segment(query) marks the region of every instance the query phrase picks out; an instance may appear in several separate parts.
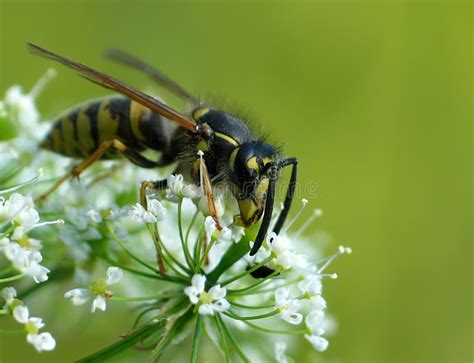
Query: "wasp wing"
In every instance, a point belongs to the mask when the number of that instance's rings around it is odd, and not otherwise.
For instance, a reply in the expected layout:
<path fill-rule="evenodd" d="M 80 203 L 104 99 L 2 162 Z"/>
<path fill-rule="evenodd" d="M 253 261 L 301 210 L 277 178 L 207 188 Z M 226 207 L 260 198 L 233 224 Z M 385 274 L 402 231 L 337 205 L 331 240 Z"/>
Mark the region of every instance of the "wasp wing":
<path fill-rule="evenodd" d="M 195 122 L 177 111 L 161 102 L 155 98 L 127 85 L 122 82 L 94 69 L 82 64 L 30 43 L 27 43 L 28 48 L 33 54 L 57 61 L 73 69 L 89 80 L 106 88 L 111 89 L 124 95 L 157 113 L 193 132 L 197 132 L 197 126 Z"/>
<path fill-rule="evenodd" d="M 131 54 L 118 49 L 110 49 L 105 52 L 106 57 L 117 62 L 147 74 L 156 82 L 187 102 L 193 105 L 199 105 L 199 100 L 177 83 L 150 65 Z"/>

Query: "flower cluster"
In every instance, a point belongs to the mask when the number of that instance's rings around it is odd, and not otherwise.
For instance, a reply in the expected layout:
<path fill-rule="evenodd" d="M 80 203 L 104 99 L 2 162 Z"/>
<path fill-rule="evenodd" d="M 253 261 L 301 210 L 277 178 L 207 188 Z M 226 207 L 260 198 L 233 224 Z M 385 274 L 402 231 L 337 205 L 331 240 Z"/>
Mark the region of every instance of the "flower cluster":
<path fill-rule="evenodd" d="M 13 283 L 22 279 L 39 290 L 54 272 L 67 286 L 60 296 L 48 297 L 67 299 L 75 306 L 91 303 L 90 312 L 105 311 L 109 304 L 131 304 L 139 310 L 131 331 L 120 341 L 103 351 L 109 357 L 137 343 L 154 348 L 149 359 L 154 361 L 174 341 L 187 332 L 193 335 L 191 361 L 196 362 L 202 334 L 206 334 L 227 359 L 234 354 L 244 361 L 271 360 L 288 361 L 285 349 L 288 344 L 280 339 L 272 352 L 265 343 L 255 348 L 253 335 L 240 333 L 250 331 L 259 335 L 258 342 L 271 335 L 300 337 L 300 341 L 322 352 L 328 348 L 328 324 L 327 303 L 323 296 L 324 279 L 334 279 L 338 276 L 325 270 L 337 256 L 351 253 L 351 249 L 341 246 L 335 254 L 326 258 L 311 257 L 314 247 L 308 247 L 303 232 L 322 212 L 318 209 L 294 232 L 292 227 L 308 203 L 303 199 L 301 209 L 279 234 L 269 231 L 261 248 L 254 257 L 249 254 L 256 236 L 255 228 L 243 228 L 234 223 L 235 212 L 218 189 L 213 190 L 218 218 L 210 215 L 207 197 L 200 187 L 186 182 L 180 174 L 168 176 L 166 192 L 148 191 L 145 204 L 136 203 L 136 190 L 141 180 L 157 179 L 156 173 L 137 169 L 120 161 L 97 164 L 81 176 L 80 184 L 76 179 L 62 186 L 41 206 L 35 205 L 31 195 L 36 195 L 36 189 L 53 184 L 53 180 L 40 180 L 41 174 L 24 183 L 19 183 L 20 178 L 41 164 L 49 175 L 60 175 L 63 166 L 56 155 L 32 152 L 33 136 L 23 129 L 44 126 L 33 102 L 50 75 L 50 71 L 27 95 L 18 87 L 11 88 L 0 105 L 0 118 L 11 120 L 19 132 L 18 136 L 0 147 L 0 161 L 14 158 L 0 174 L 0 251 L 0 284 Z M 56 342 L 49 332 L 39 332 L 45 326 L 40 318 L 31 317 L 26 303 L 30 289 L 23 284 L 16 288 L 6 287 L 1 291 L 5 303 L 0 312 L 0 316 L 10 316 L 25 327 L 28 342 L 40 352 L 55 349 Z M 16 168 L 18 157 L 28 153 L 27 168 Z M 47 225 L 65 223 L 61 228 L 39 228 Z M 105 271 L 105 277 L 93 278 L 100 271 Z M 40 215 L 53 221 L 41 221 Z"/>

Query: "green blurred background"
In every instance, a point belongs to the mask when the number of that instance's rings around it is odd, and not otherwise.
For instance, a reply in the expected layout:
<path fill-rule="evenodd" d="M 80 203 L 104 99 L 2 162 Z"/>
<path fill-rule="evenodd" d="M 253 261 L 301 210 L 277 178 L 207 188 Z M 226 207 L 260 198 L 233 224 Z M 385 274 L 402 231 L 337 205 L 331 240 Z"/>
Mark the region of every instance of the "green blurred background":
<path fill-rule="evenodd" d="M 473 7 L 471 2 L 439 1 L 341 1 L 287 2 L 109 1 L 44 1 L 0 0 L 0 93 L 15 82 L 29 88 L 51 63 L 27 54 L 23 43 L 32 41 L 109 72 L 146 90 L 152 87 L 146 78 L 103 59 L 100 52 L 107 47 L 120 47 L 151 61 L 197 94 L 212 94 L 243 107 L 270 132 L 272 140 L 283 143 L 287 154 L 301 159 L 300 185 L 315 181 L 319 187 L 310 204 L 324 209 L 325 217 L 313 226 L 315 231 L 329 232 L 334 242 L 327 250 L 333 250 L 341 242 L 353 247 L 353 256 L 339 259 L 333 267 L 341 278 L 325 284 L 329 310 L 339 321 L 339 333 L 331 339 L 329 351 L 316 357 L 319 362 L 473 362 L 472 178 L 473 66 Z M 98 314 L 88 317 L 88 327 L 77 332 L 74 321 L 64 316 L 61 330 L 67 337 L 54 353 L 37 355 L 20 338 L 0 337 L 0 362 L 28 360 L 61 361 L 75 359 L 113 340 L 129 323 L 110 315 Z M 38 100 L 41 112 L 48 118 L 79 101 L 104 94 L 102 90 L 58 66 L 59 76 Z M 304 342 L 300 347 L 293 346 L 289 352 L 299 362 L 316 360 L 311 347 Z M 43 305 L 47 322 L 60 307 Z"/>

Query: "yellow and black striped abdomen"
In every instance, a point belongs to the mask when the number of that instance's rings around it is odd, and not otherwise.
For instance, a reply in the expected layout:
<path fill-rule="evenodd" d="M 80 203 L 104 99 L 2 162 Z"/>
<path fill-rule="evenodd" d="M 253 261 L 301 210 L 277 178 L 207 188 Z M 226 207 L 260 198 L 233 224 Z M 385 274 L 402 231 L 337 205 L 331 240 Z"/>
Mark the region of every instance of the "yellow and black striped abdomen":
<path fill-rule="evenodd" d="M 164 151 L 168 149 L 172 132 L 175 126 L 168 120 L 164 119 L 137 103 L 125 97 L 115 96 L 92 101 L 78 107 L 64 114 L 58 119 L 42 144 L 41 147 L 69 157 L 78 158 L 85 158 L 90 155 L 104 142 L 116 138 L 137 152 L 149 148 L 160 151 Z M 113 158 L 119 155 L 112 151 L 106 154 L 105 158 Z"/>

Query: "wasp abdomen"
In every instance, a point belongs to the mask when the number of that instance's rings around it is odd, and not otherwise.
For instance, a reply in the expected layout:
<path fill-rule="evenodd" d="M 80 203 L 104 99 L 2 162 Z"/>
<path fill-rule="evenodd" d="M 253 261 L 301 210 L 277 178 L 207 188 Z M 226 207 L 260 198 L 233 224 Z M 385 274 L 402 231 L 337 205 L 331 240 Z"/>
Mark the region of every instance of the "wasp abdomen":
<path fill-rule="evenodd" d="M 58 119 L 42 144 L 41 147 L 69 157 L 82 158 L 89 156 L 104 142 L 114 139 L 118 139 L 126 145 L 136 151 L 143 151 L 146 147 L 159 151 L 166 151 L 170 148 L 171 137 L 176 126 L 172 123 L 139 104 L 125 97 L 117 96 L 100 99 L 84 104 L 63 115 Z M 116 152 L 110 151 L 103 158 L 112 158 L 119 156 Z"/>

